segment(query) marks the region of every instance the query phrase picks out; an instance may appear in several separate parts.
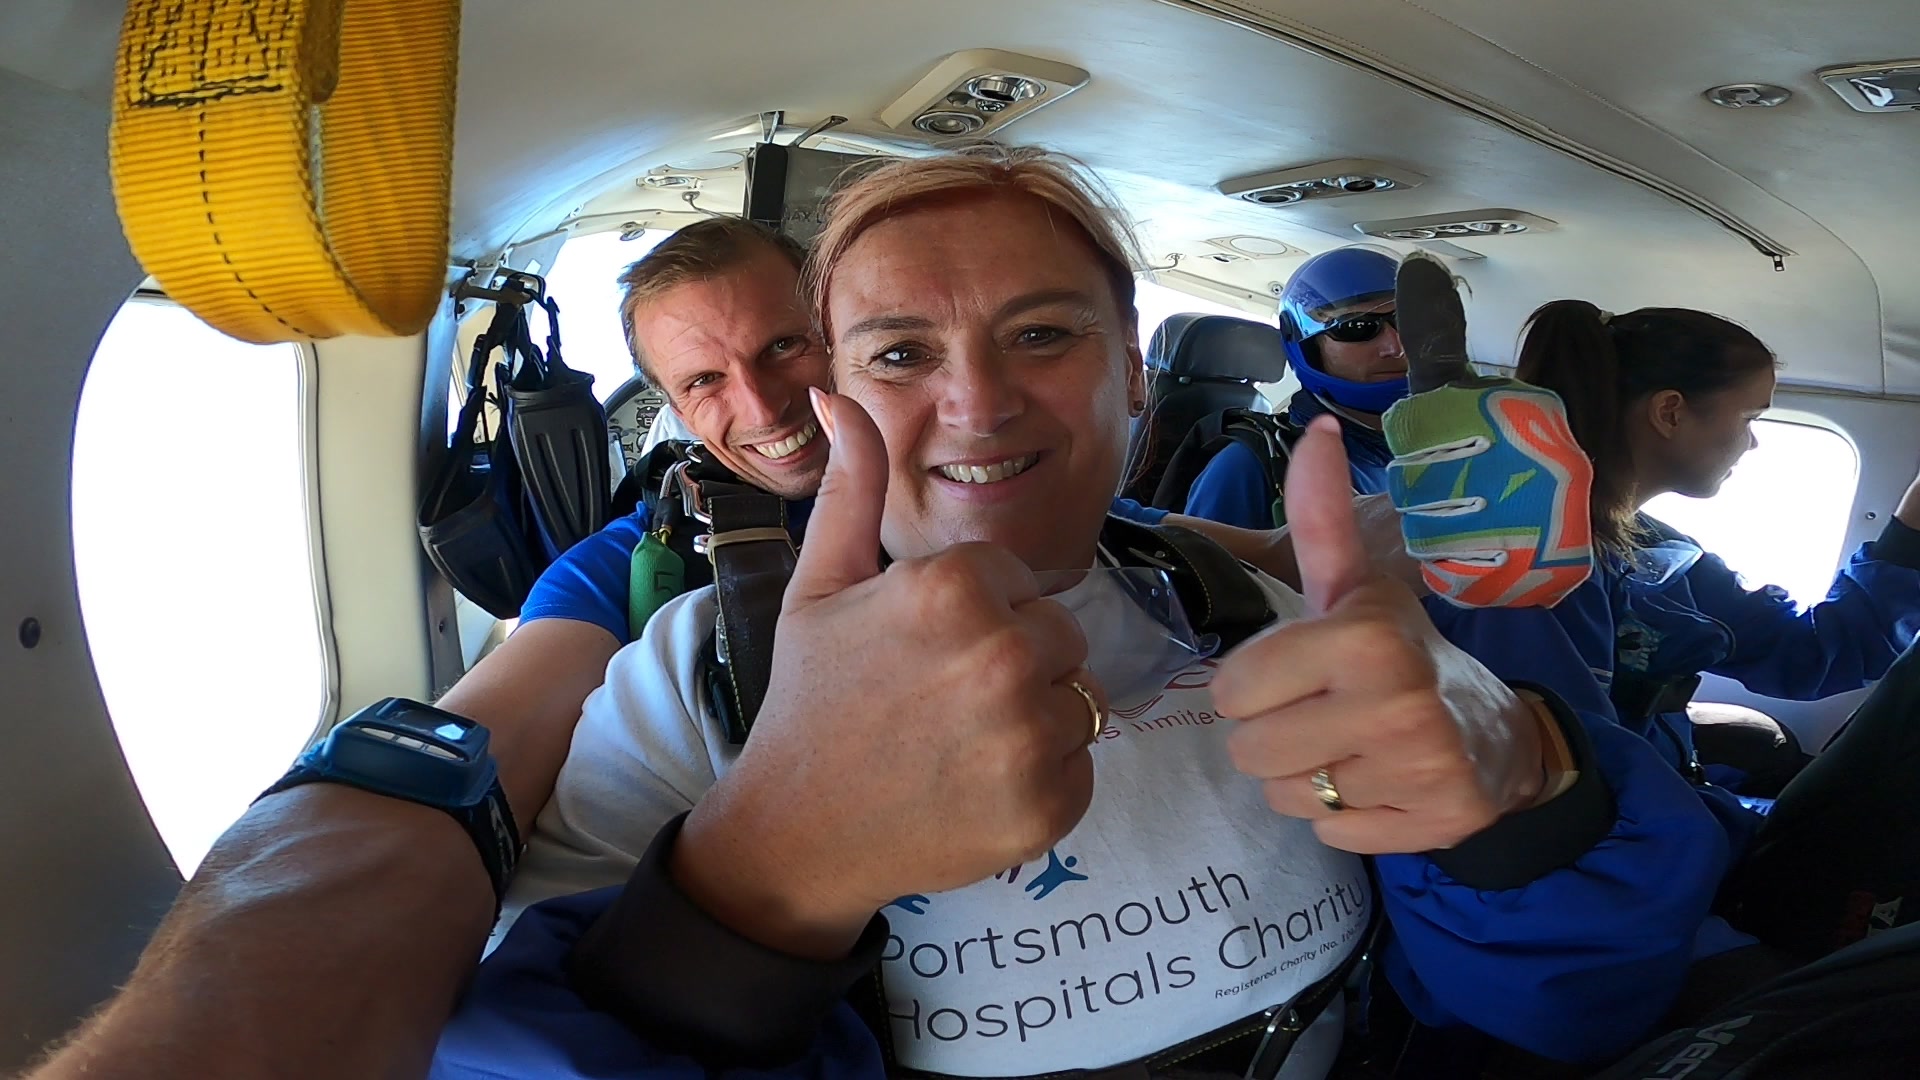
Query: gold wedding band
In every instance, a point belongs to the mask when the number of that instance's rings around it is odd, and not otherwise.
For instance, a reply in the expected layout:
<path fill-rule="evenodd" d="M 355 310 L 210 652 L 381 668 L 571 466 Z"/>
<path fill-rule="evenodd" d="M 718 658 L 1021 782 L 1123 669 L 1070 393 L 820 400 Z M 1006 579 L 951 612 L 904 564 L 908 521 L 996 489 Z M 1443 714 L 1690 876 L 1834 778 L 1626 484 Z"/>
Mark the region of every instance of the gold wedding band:
<path fill-rule="evenodd" d="M 1330 771 L 1331 765 L 1315 770 L 1310 777 L 1310 783 L 1322 803 L 1331 811 L 1342 811 L 1347 807 L 1335 784 Z"/>
<path fill-rule="evenodd" d="M 1078 680 L 1069 681 L 1069 686 L 1078 693 L 1085 701 L 1092 718 L 1092 732 L 1088 742 L 1088 746 L 1098 741 L 1106 725 L 1106 714 L 1093 693 Z"/>

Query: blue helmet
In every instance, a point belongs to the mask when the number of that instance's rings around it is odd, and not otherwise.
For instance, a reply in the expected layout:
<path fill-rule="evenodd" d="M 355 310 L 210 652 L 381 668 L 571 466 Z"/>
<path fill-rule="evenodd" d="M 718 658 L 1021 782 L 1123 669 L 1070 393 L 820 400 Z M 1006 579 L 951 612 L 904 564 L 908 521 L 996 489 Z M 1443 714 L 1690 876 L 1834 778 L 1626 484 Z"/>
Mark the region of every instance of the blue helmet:
<path fill-rule="evenodd" d="M 1306 389 L 1337 404 L 1363 412 L 1380 414 L 1409 393 L 1406 377 L 1382 382 L 1356 382 L 1335 377 L 1314 366 L 1303 345 L 1342 317 L 1378 307 L 1393 300 L 1399 257 L 1386 249 L 1361 245 L 1336 249 L 1312 257 L 1291 276 L 1280 297 L 1279 321 L 1291 366 Z"/>

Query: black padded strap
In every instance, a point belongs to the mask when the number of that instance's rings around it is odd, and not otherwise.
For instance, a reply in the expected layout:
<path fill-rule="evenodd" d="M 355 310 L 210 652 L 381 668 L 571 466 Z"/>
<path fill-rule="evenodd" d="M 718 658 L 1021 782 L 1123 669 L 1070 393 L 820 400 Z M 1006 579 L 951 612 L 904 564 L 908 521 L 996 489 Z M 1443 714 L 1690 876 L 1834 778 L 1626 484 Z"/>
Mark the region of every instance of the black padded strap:
<path fill-rule="evenodd" d="M 1110 515 L 1102 532 L 1102 544 L 1122 565 L 1151 567 L 1166 570 L 1196 633 L 1218 635 L 1224 648 L 1231 648 L 1270 624 L 1276 617 L 1263 591 L 1252 579 L 1250 571 L 1220 545 L 1194 531 L 1177 526 L 1149 525 Z"/>
<path fill-rule="evenodd" d="M 1157 481 L 1144 500 L 1149 505 L 1175 511 L 1184 508 L 1192 485 L 1211 460 L 1229 442 L 1223 430 L 1230 411 L 1205 415 L 1176 444 L 1163 464 Z"/>
<path fill-rule="evenodd" d="M 784 500 L 744 485 L 709 482 L 702 485 L 713 527 L 706 548 L 714 568 L 720 613 L 708 665 L 708 687 L 730 741 L 744 743 L 770 683 L 775 636 L 784 593 L 796 564 L 796 552 L 787 532 Z M 1196 633 L 1218 635 L 1224 648 L 1232 647 L 1271 623 L 1276 615 L 1246 568 L 1221 546 L 1191 530 L 1170 526 L 1150 526 L 1111 516 L 1102 534 L 1103 545 L 1123 564 L 1167 570 Z"/>
<path fill-rule="evenodd" d="M 796 551 L 787 527 L 786 504 L 783 498 L 745 485 L 709 482 L 701 484 L 712 526 L 704 543 L 713 567 L 719 613 L 716 629 L 718 658 L 725 672 L 726 707 L 724 714 L 729 740 L 743 744 L 766 694 L 771 675 L 775 634 L 786 588 L 796 565 Z"/>
<path fill-rule="evenodd" d="M 1226 433 L 1245 442 L 1250 438 L 1259 440 L 1259 446 L 1249 446 L 1259 456 L 1266 474 L 1271 494 L 1276 501 L 1283 497 L 1285 478 L 1293 447 L 1304 433 L 1304 429 L 1284 416 L 1241 409 L 1228 428 Z"/>
<path fill-rule="evenodd" d="M 1274 498 L 1279 498 L 1292 447 L 1305 431 L 1286 417 L 1250 408 L 1231 408 L 1201 418 L 1173 451 L 1148 504 L 1178 512 L 1186 504 L 1192 485 L 1217 455 L 1228 446 L 1238 442 L 1260 462 Z"/>

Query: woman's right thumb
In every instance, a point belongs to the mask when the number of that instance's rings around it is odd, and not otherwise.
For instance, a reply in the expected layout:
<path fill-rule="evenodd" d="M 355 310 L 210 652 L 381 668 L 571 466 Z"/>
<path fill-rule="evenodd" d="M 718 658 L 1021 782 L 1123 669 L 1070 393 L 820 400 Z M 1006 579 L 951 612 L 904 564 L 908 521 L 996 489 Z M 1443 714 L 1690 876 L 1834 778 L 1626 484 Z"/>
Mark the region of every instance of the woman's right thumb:
<path fill-rule="evenodd" d="M 817 420 L 829 441 L 829 459 L 785 601 L 787 609 L 819 600 L 878 575 L 881 523 L 885 503 L 888 467 L 885 447 L 877 428 L 863 408 L 850 398 L 810 389 L 810 397 Z"/>

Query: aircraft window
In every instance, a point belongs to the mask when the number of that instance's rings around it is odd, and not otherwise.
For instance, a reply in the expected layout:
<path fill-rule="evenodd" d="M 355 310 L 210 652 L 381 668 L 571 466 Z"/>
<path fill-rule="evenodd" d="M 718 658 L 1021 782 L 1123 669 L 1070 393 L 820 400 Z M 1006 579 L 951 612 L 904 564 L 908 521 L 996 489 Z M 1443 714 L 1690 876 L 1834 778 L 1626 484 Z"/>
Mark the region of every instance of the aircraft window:
<path fill-rule="evenodd" d="M 1177 313 L 1190 312 L 1225 315 L 1277 325 L 1277 316 L 1273 310 L 1258 314 L 1180 291 L 1142 277 L 1136 280 L 1136 306 L 1139 318 L 1140 343 L 1144 351 L 1154 332 L 1165 319 Z"/>
<path fill-rule="evenodd" d="M 84 383 L 75 433 L 72 490 L 72 533 L 79 595 L 89 649 L 123 754 L 158 831 L 183 875 L 191 876 L 214 839 L 299 753 L 325 715 L 329 681 L 309 535 L 305 361 L 299 345 L 248 345 L 223 336 L 174 303 L 136 298 L 123 307 L 104 334 Z"/>
<path fill-rule="evenodd" d="M 571 238 L 561 247 L 546 278 L 549 292 L 560 306 L 563 356 L 568 366 L 595 376 L 594 394 L 604 402 L 635 373 L 632 357 L 623 335 L 619 309 L 621 290 L 616 281 L 624 270 L 671 234 L 671 230 L 647 230 L 632 241 L 622 240 L 620 231 L 594 233 Z M 529 312 L 530 329 L 536 344 L 544 348 L 548 330 L 546 312 L 536 309 Z"/>
<path fill-rule="evenodd" d="M 1752 425 L 1758 446 L 1743 457 L 1717 495 L 1704 501 L 1667 493 L 1647 503 L 1645 511 L 1699 541 L 1706 550 L 1719 556 L 1753 588 L 1766 583 L 1783 587 L 1803 608 L 1824 599 L 1841 558 L 1858 479 L 1858 454 L 1848 438 L 1824 427 L 1763 417 Z"/>

